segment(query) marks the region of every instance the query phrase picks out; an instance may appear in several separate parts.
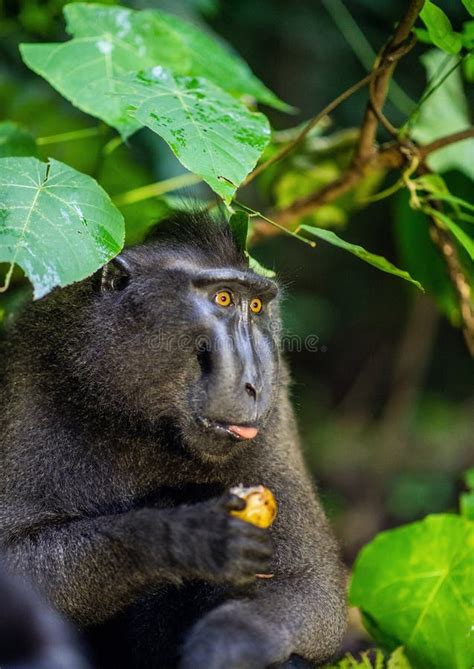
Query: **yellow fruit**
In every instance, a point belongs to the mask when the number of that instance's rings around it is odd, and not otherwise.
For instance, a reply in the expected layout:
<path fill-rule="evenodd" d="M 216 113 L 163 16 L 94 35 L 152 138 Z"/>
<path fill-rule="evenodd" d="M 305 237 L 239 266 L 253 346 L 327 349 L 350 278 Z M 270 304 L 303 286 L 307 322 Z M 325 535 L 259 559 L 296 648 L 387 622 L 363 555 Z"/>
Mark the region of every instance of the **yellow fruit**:
<path fill-rule="evenodd" d="M 277 504 L 273 493 L 267 488 L 262 485 L 251 487 L 236 486 L 229 491 L 246 501 L 246 505 L 244 509 L 240 511 L 230 511 L 231 515 L 241 519 L 258 527 L 267 528 L 272 524 L 276 517 L 277 513 Z"/>

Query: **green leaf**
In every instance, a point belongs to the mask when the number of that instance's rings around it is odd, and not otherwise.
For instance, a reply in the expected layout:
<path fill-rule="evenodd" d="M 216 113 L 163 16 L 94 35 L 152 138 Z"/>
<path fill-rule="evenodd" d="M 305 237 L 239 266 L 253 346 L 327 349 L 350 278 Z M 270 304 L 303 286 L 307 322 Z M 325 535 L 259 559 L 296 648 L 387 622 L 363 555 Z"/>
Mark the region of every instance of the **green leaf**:
<path fill-rule="evenodd" d="M 10 121 L 0 122 L 0 158 L 7 156 L 28 156 L 35 155 L 37 151 L 36 142 L 32 135 L 25 129 L 21 126 Z"/>
<path fill-rule="evenodd" d="M 472 632 L 472 622 L 474 614 L 474 567 L 472 559 L 474 548 L 474 523 L 455 515 L 441 514 L 429 516 L 422 521 L 381 533 L 369 544 L 363 548 L 356 561 L 350 592 L 350 603 L 360 607 L 366 624 L 378 643 L 390 649 L 403 644 L 408 658 L 415 669 L 439 669 L 443 667 L 455 669 L 470 669 L 474 662 L 474 648 Z"/>
<path fill-rule="evenodd" d="M 159 66 L 147 71 L 121 77 L 117 82 L 117 91 L 137 120 L 161 136 L 169 145 L 175 155 L 186 168 L 202 177 L 213 190 L 229 202 L 238 187 L 255 165 L 270 138 L 270 128 L 266 117 L 259 113 L 250 112 L 244 105 L 205 79 L 193 77 L 174 76 L 167 70 Z"/>
<path fill-rule="evenodd" d="M 403 647 L 399 647 L 389 656 L 386 662 L 384 654 L 378 647 L 374 652 L 373 661 L 371 661 L 367 652 L 363 652 L 359 660 L 355 659 L 353 655 L 349 654 L 334 664 L 328 665 L 324 665 L 324 669 L 385 669 L 412 669 L 405 655 Z"/>
<path fill-rule="evenodd" d="M 329 243 L 345 250 L 377 268 L 382 271 L 389 273 L 404 279 L 410 282 L 416 286 L 423 291 L 421 284 L 410 276 L 408 272 L 399 269 L 391 263 L 381 256 L 370 253 L 360 246 L 349 243 L 339 237 L 332 231 L 305 225 L 301 225 L 301 229 L 316 237 L 320 238 Z"/>
<path fill-rule="evenodd" d="M 462 35 L 463 47 L 468 50 L 472 49 L 474 46 L 474 20 L 472 20 L 463 22 Z"/>
<path fill-rule="evenodd" d="M 464 480 L 467 488 L 471 489 L 470 490 L 474 491 L 474 467 L 472 467 L 467 470 L 464 475 Z"/>
<path fill-rule="evenodd" d="M 404 649 L 403 647 L 399 647 L 391 654 L 388 660 L 387 665 L 387 669 L 412 669 L 409 662 L 405 655 Z"/>
<path fill-rule="evenodd" d="M 471 258 L 474 261 L 474 239 L 468 236 L 461 227 L 454 222 L 450 217 L 443 213 L 430 207 L 424 207 L 423 210 L 428 214 L 441 220 L 457 240 L 465 249 Z"/>
<path fill-rule="evenodd" d="M 474 82 L 474 53 L 471 53 L 465 58 L 463 66 L 464 75 L 467 81 L 471 83 Z"/>
<path fill-rule="evenodd" d="M 458 67 L 446 79 L 443 83 L 422 105 L 417 119 L 412 128 L 412 137 L 422 144 L 427 143 L 446 135 L 468 128 L 471 124 L 469 109 L 463 87 L 460 71 Z M 435 152 L 427 158 L 427 163 L 432 170 L 439 172 L 445 172 L 452 169 L 456 169 L 466 174 L 469 178 L 474 179 L 474 139 L 467 139 L 446 147 Z M 427 72 L 427 80 L 439 79 L 441 70 L 445 73 L 457 62 L 455 58 L 450 58 L 436 50 L 432 50 L 420 57 Z"/>
<path fill-rule="evenodd" d="M 394 200 L 395 206 L 395 231 L 401 259 L 412 276 L 419 280 L 425 289 L 435 298 L 439 308 L 449 319 L 452 324 L 459 326 L 461 322 L 459 307 L 456 293 L 447 273 L 445 265 L 441 256 L 437 250 L 430 237 L 427 217 L 422 212 L 411 209 L 408 203 L 408 195 L 406 191 L 401 191 Z"/>
<path fill-rule="evenodd" d="M 413 29 L 418 41 L 427 44 L 433 44 L 433 42 L 428 31 L 429 30 L 427 30 L 423 28 L 415 28 Z"/>
<path fill-rule="evenodd" d="M 68 33 L 74 37 L 69 42 L 44 44 L 21 44 L 20 49 L 24 62 L 33 70 L 43 77 L 57 90 L 81 110 L 101 119 L 118 130 L 125 139 L 140 127 L 139 123 L 127 115 L 123 101 L 115 95 L 115 77 L 157 65 L 169 68 L 176 74 L 205 76 L 233 94 L 252 96 L 267 104 L 281 108 L 287 107 L 254 76 L 242 59 L 230 53 L 217 42 L 182 20 L 157 10 L 139 11 L 90 3 L 70 3 L 64 9 Z"/>
<path fill-rule="evenodd" d="M 460 496 L 460 512 L 462 516 L 474 522 L 474 490 L 466 493 L 462 493 Z"/>
<path fill-rule="evenodd" d="M 239 210 L 232 214 L 229 220 L 229 224 L 232 230 L 234 236 L 240 249 L 245 251 L 247 246 L 247 239 L 249 223 L 249 216 L 246 212 Z"/>
<path fill-rule="evenodd" d="M 471 16 L 474 16 L 474 0 L 462 0 L 463 5 Z"/>
<path fill-rule="evenodd" d="M 128 9 L 91 4 L 71 3 L 64 8 L 68 33 L 76 37 L 68 42 L 44 44 L 21 44 L 20 49 L 23 60 L 32 70 L 43 77 L 59 92 L 81 110 L 116 128 L 125 139 L 141 126 L 127 114 L 120 99 L 116 96 L 114 78 L 120 74 L 158 63 L 164 53 L 175 54 L 179 46 L 175 39 L 166 34 L 159 34 L 141 14 Z"/>
<path fill-rule="evenodd" d="M 462 41 L 460 35 L 453 30 L 451 23 L 449 19 L 442 9 L 429 0 L 425 0 L 424 6 L 420 13 L 420 17 L 424 23 L 427 29 L 432 42 L 440 49 L 451 54 L 456 54 L 462 49 Z"/>
<path fill-rule="evenodd" d="M 228 92 L 236 96 L 251 96 L 260 102 L 283 111 L 291 111 L 292 107 L 283 102 L 261 82 L 255 76 L 245 62 L 223 42 L 222 38 L 208 35 L 191 24 L 175 16 L 161 11 L 155 10 L 150 12 L 158 23 L 179 41 L 181 50 L 186 54 L 187 67 L 173 68 L 174 73 L 192 76 L 201 76 L 208 79 Z M 154 64 L 167 64 L 159 62 Z"/>
<path fill-rule="evenodd" d="M 276 276 L 276 272 L 265 267 L 258 261 L 254 257 L 247 254 L 249 262 L 249 268 L 258 274 L 265 277 L 269 278 L 273 278 Z"/>
<path fill-rule="evenodd" d="M 44 163 L 32 157 L 0 158 L 0 261 L 19 265 L 33 283 L 35 298 L 40 298 L 56 286 L 63 286 L 87 277 L 116 255 L 122 248 L 124 236 L 124 225 L 122 216 L 96 181 L 64 164 L 55 160 Z"/>

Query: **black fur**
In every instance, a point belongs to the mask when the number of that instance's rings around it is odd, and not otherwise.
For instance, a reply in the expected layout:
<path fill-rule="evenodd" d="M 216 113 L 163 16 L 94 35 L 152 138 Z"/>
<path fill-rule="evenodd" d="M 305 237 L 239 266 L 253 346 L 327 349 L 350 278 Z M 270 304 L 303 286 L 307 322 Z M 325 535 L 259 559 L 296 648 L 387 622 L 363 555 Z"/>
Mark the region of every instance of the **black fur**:
<path fill-rule="evenodd" d="M 288 376 L 278 350 L 278 299 L 273 299 L 277 285 L 251 272 L 227 225 L 214 223 L 201 214 L 161 224 L 146 245 L 128 249 L 99 275 L 57 292 L 27 308 L 8 337 L 3 352 L 5 375 L 0 403 L 0 542 L 10 568 L 33 579 L 58 609 L 85 631 L 102 667 L 208 669 L 261 669 L 282 664 L 294 652 L 312 662 L 322 662 L 336 652 L 345 627 L 344 584 L 336 546 L 302 463 L 292 409 L 288 397 Z M 270 530 L 260 529 L 232 517 L 227 510 L 238 502 L 227 490 L 235 484 L 265 484 L 277 495 L 279 516 Z M 213 291 L 223 286 L 235 290 L 236 306 L 226 312 L 212 302 Z M 243 442 L 221 428 L 221 424 L 258 426 L 258 436 Z M 248 301 L 258 293 L 266 305 L 261 315 L 248 315 Z M 236 350 L 222 347 L 223 333 L 231 333 Z M 259 394 L 245 393 L 243 382 L 250 380 Z M 271 573 L 273 578 L 257 579 L 255 573 Z M 195 343 L 205 333 L 207 344 Z"/>
<path fill-rule="evenodd" d="M 68 627 L 60 617 L 47 606 L 28 584 L 6 572 L 2 565 L 0 571 L 0 668 L 5 669 L 87 669 L 86 661 L 79 653 L 77 649 L 78 644 Z"/>

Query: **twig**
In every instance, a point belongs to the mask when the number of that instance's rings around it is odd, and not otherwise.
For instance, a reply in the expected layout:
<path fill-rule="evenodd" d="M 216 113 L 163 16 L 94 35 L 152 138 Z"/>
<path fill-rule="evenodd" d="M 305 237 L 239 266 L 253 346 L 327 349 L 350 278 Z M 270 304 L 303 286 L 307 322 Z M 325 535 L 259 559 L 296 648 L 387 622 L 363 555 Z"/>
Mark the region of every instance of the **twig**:
<path fill-rule="evenodd" d="M 332 202 L 353 188 L 372 170 L 399 169 L 406 163 L 410 163 L 417 157 L 420 165 L 427 156 L 436 151 L 447 146 L 474 136 L 474 127 L 472 127 L 437 139 L 421 147 L 409 142 L 391 142 L 370 155 L 365 161 L 354 164 L 336 180 L 330 183 L 318 191 L 296 201 L 291 205 L 280 212 L 274 213 L 273 218 L 281 225 L 288 225 L 294 220 L 314 211 L 323 205 Z"/>
<path fill-rule="evenodd" d="M 419 148 L 419 154 L 421 159 L 423 160 L 430 154 L 449 145 L 462 141 L 469 138 L 474 138 L 474 126 L 464 130 L 439 138 Z"/>
<path fill-rule="evenodd" d="M 354 53 L 365 69 L 370 70 L 376 57 L 376 54 L 365 35 L 342 0 L 322 0 L 323 5 L 346 40 Z M 387 96 L 394 106 L 398 108 L 403 114 L 409 115 L 416 104 L 392 78 L 391 84 Z"/>
<path fill-rule="evenodd" d="M 336 108 L 347 99 L 370 82 L 383 68 L 381 67 L 375 69 L 355 84 L 350 87 L 336 98 L 306 124 L 298 135 L 288 144 L 256 168 L 247 177 L 244 181 L 241 187 L 246 185 L 271 165 L 281 160 L 294 150 L 294 149 L 304 138 L 323 118 L 331 113 Z"/>
<path fill-rule="evenodd" d="M 268 224 L 277 228 L 279 231 L 294 237 L 313 248 L 317 247 L 315 242 L 299 236 L 296 233 L 289 229 L 284 227 L 277 222 L 270 218 L 240 202 L 234 199 L 235 204 L 240 207 L 247 212 L 251 216 L 257 216 Z"/>
<path fill-rule="evenodd" d="M 99 125 L 93 127 L 69 131 L 53 135 L 45 136 L 36 138 L 36 142 L 38 146 L 42 146 L 83 139 L 91 137 L 95 137 L 106 133 L 108 130 L 107 126 L 103 125 Z"/>
<path fill-rule="evenodd" d="M 202 177 L 190 173 L 186 173 L 169 179 L 164 180 L 130 190 L 112 197 L 115 204 L 119 206 L 127 205 L 162 195 L 168 192 L 196 184 L 202 181 Z"/>
<path fill-rule="evenodd" d="M 412 28 L 424 4 L 424 0 L 410 0 L 405 14 L 399 23 L 392 37 L 380 53 L 376 62 L 376 67 L 384 63 L 389 66 L 383 68 L 382 72 L 374 79 L 373 90 L 373 101 L 367 107 L 361 129 L 361 135 L 359 143 L 354 159 L 355 163 L 367 160 L 374 151 L 376 134 L 378 125 L 378 119 L 373 109 L 373 105 L 377 110 L 382 110 L 386 98 L 388 86 L 397 62 L 400 56 L 394 58 L 394 54 L 406 41 L 410 37 Z"/>

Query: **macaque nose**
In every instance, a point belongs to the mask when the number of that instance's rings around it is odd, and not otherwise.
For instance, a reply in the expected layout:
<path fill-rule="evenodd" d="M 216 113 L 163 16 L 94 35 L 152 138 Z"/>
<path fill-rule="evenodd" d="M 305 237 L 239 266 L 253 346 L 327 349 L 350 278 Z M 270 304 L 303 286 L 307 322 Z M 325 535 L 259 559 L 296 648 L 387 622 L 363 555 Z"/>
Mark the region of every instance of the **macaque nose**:
<path fill-rule="evenodd" d="M 245 390 L 247 394 L 255 400 L 257 399 L 257 391 L 255 387 L 250 383 L 246 383 L 245 386 Z"/>

